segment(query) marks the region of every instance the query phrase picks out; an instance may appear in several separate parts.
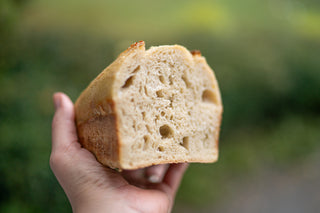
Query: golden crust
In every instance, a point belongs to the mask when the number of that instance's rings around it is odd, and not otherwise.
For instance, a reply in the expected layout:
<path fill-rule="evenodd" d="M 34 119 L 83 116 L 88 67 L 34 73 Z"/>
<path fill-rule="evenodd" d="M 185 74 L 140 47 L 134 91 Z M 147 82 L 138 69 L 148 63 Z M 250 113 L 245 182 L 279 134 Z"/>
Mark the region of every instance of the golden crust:
<path fill-rule="evenodd" d="M 80 143 L 85 148 L 92 152 L 100 162 L 113 168 L 121 168 L 119 160 L 120 154 L 121 140 L 118 129 L 119 129 L 117 119 L 114 97 L 114 83 L 116 80 L 116 75 L 126 57 L 139 49 L 144 50 L 145 46 L 144 42 L 140 41 L 130 46 L 127 50 L 120 54 L 118 58 L 98 75 L 80 95 L 75 104 L 76 125 Z"/>
<path fill-rule="evenodd" d="M 77 122 L 77 128 L 80 144 L 85 148 L 93 153 L 96 157 L 98 161 L 105 165 L 108 165 L 113 168 L 119 168 L 119 143 L 117 119 L 114 108 L 115 106 L 114 102 L 110 100 L 106 100 L 105 103 L 96 104 L 98 106 L 92 109 L 99 110 L 98 116 L 90 118 L 84 122 Z M 105 142 L 108 141 L 108 143 Z"/>
<path fill-rule="evenodd" d="M 140 42 L 136 42 L 133 44 L 128 48 L 126 48 L 128 49 L 121 54 L 122 55 L 124 55 L 129 54 L 133 49 L 133 51 L 137 49 L 138 48 L 144 49 L 145 47 L 145 42 L 143 41 L 138 41 Z"/>
<path fill-rule="evenodd" d="M 200 50 L 193 50 L 189 52 L 194 56 L 201 56 L 201 54 Z"/>
<path fill-rule="evenodd" d="M 165 160 L 161 159 L 157 161 L 154 161 L 152 164 L 148 163 L 144 164 L 140 164 L 139 166 L 121 167 L 110 167 L 113 168 L 120 168 L 120 170 L 124 169 L 125 170 L 133 170 L 147 167 L 155 165 L 165 164 L 169 164 L 186 163 L 213 163 L 217 161 L 218 159 L 218 154 L 211 159 L 213 160 L 201 160 L 197 159 L 179 160 Z"/>

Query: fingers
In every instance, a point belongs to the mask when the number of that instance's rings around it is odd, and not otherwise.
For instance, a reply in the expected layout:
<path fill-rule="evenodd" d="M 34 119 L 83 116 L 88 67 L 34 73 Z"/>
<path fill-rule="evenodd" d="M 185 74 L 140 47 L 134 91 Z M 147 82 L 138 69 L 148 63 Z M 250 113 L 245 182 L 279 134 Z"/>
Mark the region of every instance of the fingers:
<path fill-rule="evenodd" d="M 163 179 L 163 183 L 167 184 L 171 189 L 174 194 L 175 194 L 179 186 L 184 173 L 188 167 L 188 164 L 186 163 L 182 163 L 180 164 L 171 164 L 167 171 L 167 172 Z"/>
<path fill-rule="evenodd" d="M 150 183 L 159 183 L 161 182 L 166 171 L 169 166 L 168 164 L 164 164 L 162 165 L 157 165 L 141 169 L 133 170 L 124 170 L 122 173 L 123 177 L 131 184 L 135 185 L 136 186 L 148 185 Z"/>
<path fill-rule="evenodd" d="M 74 107 L 72 102 L 68 96 L 62 93 L 56 93 L 53 97 L 55 107 L 56 111 L 53 119 L 52 126 L 52 152 L 54 152 L 58 150 L 61 151 L 65 151 L 70 145 L 76 141 L 77 141 L 77 136 L 76 129 L 74 121 Z"/>
<path fill-rule="evenodd" d="M 149 181 L 149 182 L 153 183 L 157 183 L 161 182 L 163 178 L 165 173 L 167 170 L 169 166 L 168 164 L 163 164 L 161 165 L 157 165 L 149 167 L 146 170 L 146 177 Z"/>
<path fill-rule="evenodd" d="M 139 187 L 145 184 L 145 180 L 144 169 L 139 169 L 135 170 L 126 170 L 122 171 L 122 174 L 125 179 L 131 184 Z"/>

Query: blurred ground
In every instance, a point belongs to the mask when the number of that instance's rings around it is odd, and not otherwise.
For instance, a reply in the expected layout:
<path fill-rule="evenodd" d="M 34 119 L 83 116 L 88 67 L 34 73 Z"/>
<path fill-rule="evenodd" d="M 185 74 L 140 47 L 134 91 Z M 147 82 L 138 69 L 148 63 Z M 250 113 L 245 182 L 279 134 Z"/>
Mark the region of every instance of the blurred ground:
<path fill-rule="evenodd" d="M 291 213 L 299 213 L 303 212 L 314 213 L 318 212 L 320 208 L 320 201 L 319 203 L 320 193 L 319 189 L 320 187 L 320 149 L 316 153 L 309 157 L 307 161 L 295 165 L 289 168 L 278 169 L 276 170 L 271 168 L 267 169 L 263 168 L 254 175 L 242 180 L 235 178 L 234 182 L 226 186 L 225 187 L 229 194 L 220 200 L 222 201 L 211 205 L 199 206 L 196 208 L 183 204 L 177 204 L 173 212 L 179 212 L 190 213 L 194 212 L 205 213 L 210 213 L 214 212 L 219 213 L 231 213 L 235 212 L 242 213 L 268 213 L 272 212 Z"/>

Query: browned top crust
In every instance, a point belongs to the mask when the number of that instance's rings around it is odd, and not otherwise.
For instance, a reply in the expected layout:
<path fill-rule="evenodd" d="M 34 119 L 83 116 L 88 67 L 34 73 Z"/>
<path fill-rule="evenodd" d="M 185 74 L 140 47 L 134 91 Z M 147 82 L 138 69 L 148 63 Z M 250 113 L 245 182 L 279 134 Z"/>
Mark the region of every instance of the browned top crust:
<path fill-rule="evenodd" d="M 126 49 L 128 50 L 126 50 L 119 55 L 122 56 L 126 55 L 132 51 L 138 49 L 136 48 L 144 49 L 145 47 L 145 42 L 143 41 L 138 41 L 140 42 L 136 42 L 130 45 L 131 46 Z"/>
<path fill-rule="evenodd" d="M 200 50 L 193 50 L 189 52 L 194 56 L 201 56 L 201 54 Z"/>

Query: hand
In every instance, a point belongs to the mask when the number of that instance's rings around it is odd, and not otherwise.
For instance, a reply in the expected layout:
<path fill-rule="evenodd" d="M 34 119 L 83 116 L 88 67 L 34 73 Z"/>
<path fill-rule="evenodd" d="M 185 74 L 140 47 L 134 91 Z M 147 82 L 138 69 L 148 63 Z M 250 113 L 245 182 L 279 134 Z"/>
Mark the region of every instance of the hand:
<path fill-rule="evenodd" d="M 101 212 L 170 212 L 174 202 L 175 195 L 183 175 L 188 165 L 184 164 L 160 165 L 138 170 L 118 172 L 102 165 L 96 159 L 92 153 L 82 147 L 78 141 L 74 119 L 74 109 L 72 101 L 63 93 L 56 93 L 54 96 L 54 102 L 56 111 L 53 119 L 52 128 L 52 150 L 50 158 L 50 165 L 55 175 L 65 192 L 70 202 L 74 212 L 92 212 L 96 213 Z"/>

